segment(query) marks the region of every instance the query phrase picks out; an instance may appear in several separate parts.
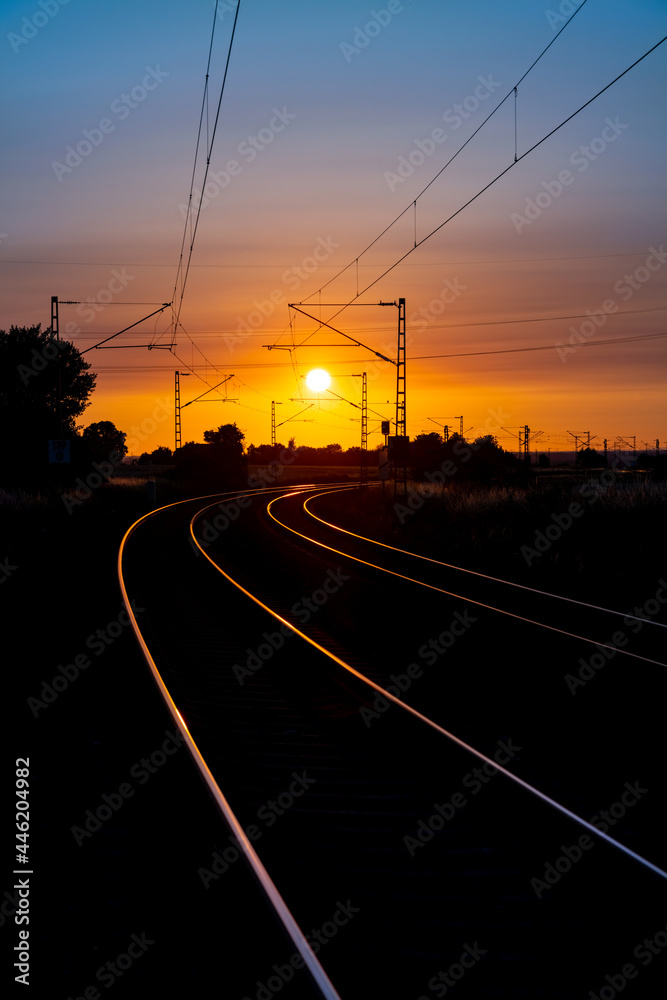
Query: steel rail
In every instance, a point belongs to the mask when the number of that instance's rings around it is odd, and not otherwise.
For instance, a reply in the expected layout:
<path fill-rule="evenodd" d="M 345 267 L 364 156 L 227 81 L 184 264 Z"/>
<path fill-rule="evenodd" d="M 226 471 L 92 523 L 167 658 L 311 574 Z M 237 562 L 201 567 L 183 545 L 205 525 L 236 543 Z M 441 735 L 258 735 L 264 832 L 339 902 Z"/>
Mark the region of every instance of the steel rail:
<path fill-rule="evenodd" d="M 130 602 L 124 580 L 122 563 L 125 547 L 130 537 L 143 522 L 162 511 L 194 501 L 185 500 L 156 509 L 141 517 L 128 528 L 121 542 L 118 557 L 118 577 L 124 604 L 137 640 L 160 693 L 185 743 L 221 814 L 237 840 L 254 874 L 275 912 L 301 956 L 313 979 L 325 1000 L 342 1000 L 312 949 L 304 933 L 299 926 L 255 850 L 209 768 L 165 684 L 139 628 Z M 230 501 L 243 496 L 255 496 L 277 491 L 286 487 L 275 487 L 259 491 L 233 491 L 215 496 L 228 497 Z M 206 505 L 205 511 L 218 504 Z M 199 544 L 198 549 L 208 558 Z M 194 500 L 204 500 L 210 497 L 201 497 Z"/>
<path fill-rule="evenodd" d="M 544 596 L 615 615 L 666 628 L 667 624 L 646 619 L 634 615 L 603 607 L 566 596 L 544 591 L 518 583 L 500 578 L 435 559 L 364 536 L 327 521 L 317 515 L 309 508 L 308 504 L 319 497 L 328 495 L 326 491 L 310 497 L 304 502 L 303 507 L 307 514 L 313 519 L 334 530 L 339 531 L 352 537 L 387 549 L 395 552 L 461 572 Z"/>
<path fill-rule="evenodd" d="M 277 621 L 288 628 L 307 643 L 385 698 L 491 767 L 522 788 L 594 835 L 604 840 L 614 848 L 666 880 L 667 872 L 596 827 L 531 784 L 510 771 L 430 718 L 392 694 L 302 631 L 255 596 L 216 563 L 200 545 L 195 534 L 194 524 L 203 511 L 190 520 L 190 534 L 195 545 L 214 568 L 242 593 Z M 283 524 L 269 511 L 272 501 L 266 509 L 278 525 Z M 337 554 L 347 555 L 332 549 Z M 301 534 L 289 528 L 295 534 Z"/>
<path fill-rule="evenodd" d="M 494 606 L 397 572 L 328 545 L 296 530 L 278 519 L 270 509 L 279 500 L 285 499 L 286 495 L 274 499 L 267 507 L 268 514 L 277 524 L 301 538 L 330 552 L 337 554 L 371 568 L 425 588 L 456 598 L 485 609 L 577 640 L 594 645 L 598 648 L 611 650 L 615 653 L 620 653 L 640 661 L 667 668 L 667 664 L 581 635 Z"/>

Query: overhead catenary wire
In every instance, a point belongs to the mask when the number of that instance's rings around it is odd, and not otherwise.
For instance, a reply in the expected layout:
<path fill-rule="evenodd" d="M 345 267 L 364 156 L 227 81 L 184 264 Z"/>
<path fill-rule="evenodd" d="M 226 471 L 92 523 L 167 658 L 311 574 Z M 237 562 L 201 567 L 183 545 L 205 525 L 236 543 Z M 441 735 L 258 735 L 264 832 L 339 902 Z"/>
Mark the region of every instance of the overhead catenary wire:
<path fill-rule="evenodd" d="M 416 356 L 411 360 L 415 361 L 445 358 L 470 357 L 480 356 L 569 349 L 578 350 L 585 347 L 604 346 L 639 341 L 659 339 L 667 337 L 667 330 L 656 333 L 636 335 L 570 344 L 564 343 L 516 348 L 512 348 L 420 356 Z M 236 363 L 235 368 L 252 369 L 264 369 L 293 367 L 292 362 L 267 362 L 265 363 Z M 131 371 L 164 370 L 166 366 L 133 366 Z M 349 365 L 358 364 L 359 359 L 351 359 L 342 361 L 338 360 L 329 362 L 329 367 L 342 364 Z M 106 371 L 103 367 L 97 371 Z M 115 367 L 112 371 L 121 371 Z"/>
<path fill-rule="evenodd" d="M 662 38 L 578 108 L 543 136 L 527 150 L 502 170 L 455 211 L 397 259 L 368 284 L 336 312 L 327 318 L 329 322 L 339 315 L 350 305 L 373 287 L 407 258 L 418 248 L 424 244 L 468 207 L 519 163 L 609 89 L 646 58 L 667 40 L 667 35 Z M 319 289 L 319 292 L 337 277 L 344 273 L 349 264 Z M 392 223 L 366 249 L 370 248 L 394 223 Z M 395 222 L 411 208 L 412 203 L 396 218 Z M 435 176 L 430 183 L 434 182 Z"/>
<path fill-rule="evenodd" d="M 590 311 L 586 313 L 551 316 L 516 317 L 499 320 L 481 320 L 462 323 L 440 324 L 429 324 L 432 330 L 460 329 L 470 327 L 477 327 L 560 321 L 574 319 L 593 319 L 594 315 Z M 638 309 L 620 311 L 606 314 L 614 317 L 666 311 L 667 306 L 658 306 Z M 205 339 L 212 337 L 219 339 L 220 334 L 216 331 L 199 331 L 191 333 L 191 337 L 197 336 Z M 356 332 L 387 332 L 387 326 L 358 328 Z M 245 333 L 243 339 L 248 340 L 252 338 L 264 338 L 268 335 L 266 332 Z M 78 336 L 83 338 L 100 336 L 100 333 L 83 331 Z M 290 348 L 285 345 L 271 345 L 272 349 L 279 347 L 292 350 L 301 345 L 293 344 Z M 145 336 L 141 331 L 137 331 L 134 336 Z M 356 302 L 349 305 L 362 305 Z"/>
<path fill-rule="evenodd" d="M 578 8 L 560 29 L 523 74 L 517 82 L 459 148 L 399 215 L 347 265 L 313 294 L 318 294 L 347 270 L 374 246 L 413 206 L 416 214 L 416 203 L 451 164 L 495 114 L 516 91 L 519 86 L 557 40 L 562 33 L 572 22 L 577 14 L 583 9 L 588 0 L 582 0 Z M 417 247 L 421 241 L 417 241 L 415 231 L 415 240 L 413 249 Z M 308 301 L 313 295 L 307 297 L 304 301 Z M 357 290 L 357 298 L 362 294 Z"/>
<path fill-rule="evenodd" d="M 236 10 L 233 23 L 216 113 L 211 136 L 207 134 L 206 165 L 194 225 L 191 224 L 190 209 L 193 194 L 197 160 L 199 152 L 202 122 L 208 99 L 208 84 L 218 5 L 216 0 L 207 65 L 206 76 L 193 168 L 187 214 L 185 219 L 181 250 L 174 289 L 173 300 L 176 301 L 176 292 L 183 265 L 183 250 L 189 226 L 191 226 L 190 245 L 187 263 L 182 277 L 180 294 L 175 319 L 174 334 L 177 330 L 199 222 L 214 141 L 217 130 L 220 113 L 236 30 L 241 0 L 237 0 Z"/>
<path fill-rule="evenodd" d="M 407 257 L 455 218 L 466 208 L 475 201 L 515 166 L 574 118 L 646 58 L 667 40 L 667 36 L 664 36 L 641 56 L 571 114 L 563 120 L 506 167 L 446 219 L 418 242 L 416 246 L 411 248 L 382 273 L 365 287 L 358 295 L 363 295 L 396 267 Z"/>
<path fill-rule="evenodd" d="M 418 267 L 429 266 L 450 266 L 464 264 L 482 264 L 530 263 L 541 262 L 608 258 L 615 257 L 645 256 L 645 251 L 632 251 L 601 254 L 567 255 L 552 257 L 544 257 L 481 259 L 458 261 L 431 261 L 424 263 L 405 265 Z M 96 267 L 115 267 L 116 263 L 112 262 L 6 259 L 0 258 L 0 264 L 77 266 Z M 260 269 L 273 268 L 283 270 L 292 265 L 285 263 L 237 264 L 218 263 L 216 264 L 191 264 L 190 269 L 204 268 L 222 269 L 226 268 L 243 269 Z M 173 268 L 173 262 L 130 262 L 124 266 L 136 268 L 142 267 Z M 320 263 L 318 269 L 334 268 L 339 266 Z M 375 267 L 380 265 L 374 264 L 362 264 L 361 267 Z"/>
<path fill-rule="evenodd" d="M 422 356 L 417 356 L 410 359 L 413 361 L 450 358 L 480 356 L 552 350 L 577 350 L 583 347 L 598 347 L 637 341 L 657 339 L 667 336 L 667 331 L 649 334 L 574 343 L 561 343 L 554 345 L 544 345 L 527 347 L 468 352 Z"/>

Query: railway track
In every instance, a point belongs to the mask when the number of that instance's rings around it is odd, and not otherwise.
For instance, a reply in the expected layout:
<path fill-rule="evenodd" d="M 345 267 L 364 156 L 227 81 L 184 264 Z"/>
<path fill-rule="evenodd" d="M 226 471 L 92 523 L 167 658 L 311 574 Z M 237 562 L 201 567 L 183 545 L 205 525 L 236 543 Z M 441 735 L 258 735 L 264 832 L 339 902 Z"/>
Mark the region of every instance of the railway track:
<path fill-rule="evenodd" d="M 649 992 L 659 966 L 632 957 L 637 944 L 663 930 L 667 918 L 664 840 L 660 821 L 666 788 L 660 702 L 667 676 L 659 658 L 659 639 L 642 637 L 641 652 L 614 656 L 584 692 L 573 694 L 563 680 L 564 668 L 605 638 L 609 612 L 558 601 L 378 546 L 316 519 L 323 491 L 321 487 L 249 493 L 173 505 L 138 521 L 125 538 L 118 563 L 128 602 L 142 608 L 135 625 L 163 695 L 189 738 L 210 792 L 232 810 L 201 869 L 202 892 L 222 891 L 229 866 L 243 864 L 242 829 L 282 900 L 326 970 L 316 989 L 345 997 L 440 997 L 455 986 L 460 997 L 577 997 L 605 986 L 622 958 L 635 963 Z M 291 955 L 260 943 L 245 996 L 313 988 L 305 971 L 280 981 Z"/>

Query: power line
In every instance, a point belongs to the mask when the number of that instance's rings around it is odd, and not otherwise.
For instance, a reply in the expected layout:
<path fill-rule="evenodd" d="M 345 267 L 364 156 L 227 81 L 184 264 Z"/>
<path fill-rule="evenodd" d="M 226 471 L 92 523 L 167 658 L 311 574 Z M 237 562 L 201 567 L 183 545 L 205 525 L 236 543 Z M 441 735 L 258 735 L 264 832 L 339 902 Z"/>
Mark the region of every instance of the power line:
<path fill-rule="evenodd" d="M 531 147 L 513 161 L 452 214 L 418 242 L 375 279 L 359 292 L 354 298 L 360 297 L 376 284 L 416 249 L 421 246 L 491 187 L 515 166 L 564 126 L 623 77 L 667 40 L 665 35 L 660 41 L 653 46 L 574 112 L 547 133 Z"/>
<path fill-rule="evenodd" d="M 517 82 L 467 139 L 410 203 L 360 254 L 336 275 L 323 285 L 313 295 L 318 294 L 347 270 L 374 245 L 414 206 L 416 211 L 416 203 L 422 196 L 450 165 L 502 106 L 531 71 L 583 7 L 588 0 L 584 0 L 578 8 L 551 40 Z M 418 244 L 415 236 L 415 249 Z M 357 298 L 363 293 L 357 293 Z M 307 296 L 306 301 L 313 296 Z M 516 155 L 514 161 L 518 163 Z"/>
<path fill-rule="evenodd" d="M 229 66 L 241 1 L 238 0 L 228 48 L 227 55 L 212 134 L 206 150 L 206 168 L 204 174 L 194 226 L 192 230 L 188 260 L 182 280 L 180 297 L 177 311 L 175 315 L 175 323 L 174 332 L 177 331 L 197 231 L 200 217 L 206 183 L 210 166 L 210 160 L 218 124 L 220 112 Z M 199 150 L 201 127 L 205 103 L 207 106 L 209 72 L 217 12 L 217 1 L 216 4 L 206 74 L 206 80 L 194 161 L 190 192 L 188 200 L 188 212 L 185 220 L 184 231 L 174 290 L 174 300 L 179 277 L 182 269 L 183 248 L 190 221 L 190 205 L 192 198 L 197 158 Z"/>
<path fill-rule="evenodd" d="M 593 96 L 546 134 L 521 155 L 517 157 L 446 219 L 419 241 L 415 241 L 414 246 L 410 248 L 376 278 L 349 300 L 351 301 L 329 317 L 329 322 L 333 319 L 380 281 L 414 252 L 482 195 L 515 166 L 580 113 L 594 101 L 604 93 L 667 40 L 666 35 Z M 412 205 L 412 201 L 409 207 L 394 221 L 398 221 Z M 342 274 L 352 265 L 349 264 L 338 273 Z M 377 237 L 363 252 L 370 248 L 380 237 Z M 328 282 L 319 289 L 319 294 L 330 283 Z"/>
<path fill-rule="evenodd" d="M 412 247 L 373 281 L 354 296 L 358 298 L 375 285 L 414 251 L 438 232 L 464 210 L 475 201 L 514 167 L 533 152 L 555 133 L 584 110 L 598 98 L 667 40 L 666 35 L 610 82 L 559 124 L 540 139 L 505 168 L 459 208 Z"/>
<path fill-rule="evenodd" d="M 467 327 L 506 325 L 525 323 L 560 321 L 580 318 L 589 319 L 593 318 L 590 312 L 582 314 L 575 314 L 559 316 L 550 316 L 508 319 L 504 320 L 485 321 L 454 324 L 438 326 L 437 329 L 455 329 Z M 641 309 L 631 310 L 627 310 L 606 314 L 605 315 L 621 316 L 647 313 L 665 311 L 667 306 L 661 307 L 649 307 Z"/>
<path fill-rule="evenodd" d="M 534 346 L 530 347 L 469 352 L 454 354 L 444 354 L 414 357 L 412 361 L 446 358 L 466 357 L 499 354 L 506 354 L 535 351 L 554 350 L 569 348 L 573 350 L 583 347 L 594 347 L 606 345 L 661 338 L 667 336 L 667 331 L 658 333 L 633 336 L 570 344 L 561 343 L 556 345 Z"/>
<path fill-rule="evenodd" d="M 483 320 L 464 323 L 440 324 L 441 325 L 429 324 L 430 330 L 454 330 L 471 327 L 476 327 L 530 323 L 560 321 L 574 319 L 592 319 L 591 312 L 581 314 L 573 314 L 554 316 L 543 316 L 514 318 L 499 320 Z M 665 311 L 667 306 L 629 310 L 625 310 L 607 314 L 614 317 Z M 220 339 L 221 333 L 217 331 L 199 331 L 191 333 L 191 337 L 197 336 L 203 339 Z M 378 333 L 387 332 L 389 328 L 385 326 L 355 328 L 355 332 Z M 252 334 L 244 333 L 243 341 L 253 338 L 265 338 L 272 330 Z M 78 337 L 95 337 L 103 334 L 83 331 Z M 146 336 L 140 331 L 136 331 L 133 336 Z"/>
<path fill-rule="evenodd" d="M 551 257 L 503 258 L 475 260 L 433 261 L 405 264 L 409 267 L 447 266 L 545 262 L 645 256 L 646 251 L 631 251 L 608 254 L 567 255 Z M 59 260 L 36 260 L 4 259 L 0 258 L 0 264 L 69 266 L 96 267 L 116 267 L 118 262 L 65 261 Z M 290 263 L 234 264 L 190 264 L 190 269 L 202 268 L 207 269 L 285 269 L 294 265 Z M 125 267 L 138 268 L 142 267 L 173 268 L 173 262 L 166 263 L 144 262 L 128 262 Z M 336 268 L 339 265 L 319 263 L 319 269 Z M 387 265 L 375 263 L 358 265 L 367 268 Z"/>

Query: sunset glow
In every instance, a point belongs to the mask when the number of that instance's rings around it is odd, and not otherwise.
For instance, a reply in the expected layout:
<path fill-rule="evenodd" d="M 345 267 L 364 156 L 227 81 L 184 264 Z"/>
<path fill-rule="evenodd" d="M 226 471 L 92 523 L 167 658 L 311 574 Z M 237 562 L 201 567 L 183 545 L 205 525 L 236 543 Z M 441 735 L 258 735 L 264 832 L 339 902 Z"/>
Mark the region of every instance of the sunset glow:
<path fill-rule="evenodd" d="M 234 421 L 254 445 L 270 441 L 271 403 L 300 398 L 314 358 L 341 382 L 340 396 L 360 404 L 362 381 L 348 376 L 367 370 L 371 409 L 394 404 L 396 343 L 396 311 L 378 306 L 405 297 L 407 314 L 407 431 L 412 438 L 461 413 L 472 437 L 494 426 L 501 445 L 510 448 L 520 426 L 536 430 L 543 450 L 567 447 L 570 432 L 590 432 L 597 445 L 632 435 L 640 448 L 667 440 L 664 406 L 665 300 L 665 47 L 659 47 L 577 115 L 576 111 L 664 36 L 664 12 L 654 2 L 584 5 L 513 95 L 515 84 L 568 18 L 521 0 L 507 8 L 494 2 L 398 4 L 384 25 L 365 30 L 369 10 L 357 2 L 278 8 L 262 0 L 241 11 L 208 172 L 201 148 L 189 197 L 213 5 L 178 3 L 67 5 L 26 39 L 20 26 L 33 8 L 13 0 L 3 6 L 7 143 L 0 262 L 3 285 L 0 326 L 49 324 L 51 295 L 60 298 L 60 333 L 86 351 L 98 383 L 81 425 L 111 419 L 145 450 L 174 443 L 173 398 L 174 370 L 189 371 L 183 403 L 234 376 L 183 414 L 183 439 L 202 441 L 205 429 Z M 295 428 L 298 443 L 354 445 L 359 435 L 346 402 L 333 400 Z M 226 3 L 218 16 L 209 82 L 211 108 L 219 92 L 236 4 Z M 369 423 L 369 447 L 382 443 L 379 419 Z M 130 325 L 130 329 L 101 349 L 88 349 Z"/>
<path fill-rule="evenodd" d="M 317 392 L 322 392 L 328 388 L 331 382 L 331 379 L 328 373 L 322 369 L 315 369 L 310 371 L 306 377 L 306 383 L 311 390 Z"/>

